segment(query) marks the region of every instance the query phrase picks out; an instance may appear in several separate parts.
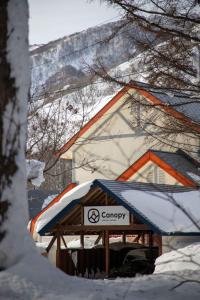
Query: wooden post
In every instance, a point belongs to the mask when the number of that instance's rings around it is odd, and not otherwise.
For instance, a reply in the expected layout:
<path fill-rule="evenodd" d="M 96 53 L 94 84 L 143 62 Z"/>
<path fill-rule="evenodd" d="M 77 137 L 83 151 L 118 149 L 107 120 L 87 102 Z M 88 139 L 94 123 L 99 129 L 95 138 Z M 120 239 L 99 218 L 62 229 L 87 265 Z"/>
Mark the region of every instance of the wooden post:
<path fill-rule="evenodd" d="M 157 246 L 158 246 L 159 252 L 159 256 L 162 255 L 162 237 L 158 235 L 154 235 L 154 239 Z"/>
<path fill-rule="evenodd" d="M 142 235 L 142 244 L 144 245 L 145 244 L 145 240 L 144 233 Z"/>
<path fill-rule="evenodd" d="M 107 229 L 105 232 L 105 267 L 106 277 L 109 277 L 110 267 L 110 258 L 109 243 L 109 232 Z"/>
<path fill-rule="evenodd" d="M 122 236 L 123 244 L 126 244 L 126 233 L 124 231 Z"/>
<path fill-rule="evenodd" d="M 105 248 L 105 237 L 106 235 L 104 230 L 102 233 L 102 244 Z"/>
<path fill-rule="evenodd" d="M 151 257 L 151 261 L 153 261 L 153 234 L 151 231 L 149 234 L 149 244 Z"/>
<path fill-rule="evenodd" d="M 81 249 L 84 249 L 84 231 L 82 231 L 80 237 L 80 241 Z M 81 207 L 81 226 L 84 226 L 84 208 L 82 204 Z"/>
<path fill-rule="evenodd" d="M 56 258 L 56 267 L 60 268 L 61 266 L 61 238 L 59 230 L 57 233 L 57 243 Z"/>
<path fill-rule="evenodd" d="M 104 239 L 105 255 L 105 269 L 106 277 L 110 276 L 109 275 L 109 267 L 110 263 L 109 248 L 109 232 L 110 231 L 106 230 L 104 232 Z M 108 196 L 106 192 L 105 197 L 105 204 L 107 207 L 108 203 Z"/>
<path fill-rule="evenodd" d="M 84 232 L 81 232 L 80 239 L 81 250 L 82 249 L 84 249 Z"/>

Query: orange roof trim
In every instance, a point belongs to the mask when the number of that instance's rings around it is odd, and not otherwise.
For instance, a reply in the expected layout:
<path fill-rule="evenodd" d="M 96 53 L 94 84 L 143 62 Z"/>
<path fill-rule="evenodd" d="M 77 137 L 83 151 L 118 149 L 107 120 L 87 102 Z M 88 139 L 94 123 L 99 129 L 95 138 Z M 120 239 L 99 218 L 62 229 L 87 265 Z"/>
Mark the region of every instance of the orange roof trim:
<path fill-rule="evenodd" d="M 96 122 L 112 107 L 115 103 L 117 103 L 120 98 L 125 95 L 129 88 L 128 86 L 125 86 L 122 90 L 115 95 L 102 109 L 92 118 L 73 136 L 61 149 L 56 152 L 55 151 L 55 155 L 60 155 L 67 151 L 76 141 L 79 137 L 80 137 Z"/>
<path fill-rule="evenodd" d="M 149 100 L 155 105 L 156 105 L 164 110 L 168 113 L 170 114 L 178 120 L 179 120 L 194 130 L 198 132 L 200 132 L 200 126 L 198 125 L 193 123 L 190 119 L 180 112 L 176 111 L 173 107 L 170 107 L 168 106 L 156 97 L 154 96 L 149 92 L 144 89 L 141 88 L 136 86 L 132 86 L 132 88 L 133 88 L 139 92 L 142 95 Z"/>
<path fill-rule="evenodd" d="M 31 220 L 30 229 L 31 234 L 35 233 L 34 232 L 34 230 L 36 222 L 41 215 L 52 206 L 61 199 L 61 197 L 67 193 L 67 192 L 71 190 L 78 185 L 76 183 L 72 183 L 68 185 L 67 188 L 66 188 L 57 196 L 43 209 Z"/>
<path fill-rule="evenodd" d="M 177 171 L 168 164 L 165 162 L 153 152 L 149 150 L 142 156 L 131 166 L 116 179 L 118 181 L 128 181 L 128 179 L 141 169 L 147 162 L 151 161 L 161 168 L 162 169 L 167 173 L 173 177 L 179 182 L 185 186 L 192 187 L 197 187 L 197 184 L 193 181 L 189 179 L 179 172 Z"/>
<path fill-rule="evenodd" d="M 75 143 L 77 139 L 83 135 L 87 130 L 105 114 L 121 97 L 125 95 L 130 88 L 135 89 L 138 93 L 146 98 L 152 102 L 153 104 L 158 106 L 174 117 L 198 132 L 200 132 L 200 126 L 196 125 L 188 118 L 183 114 L 177 111 L 173 108 L 166 105 L 160 100 L 154 96 L 144 88 L 138 87 L 139 86 L 132 84 L 134 83 L 129 83 L 108 102 L 98 113 L 75 134 L 61 149 L 56 152 L 55 151 L 55 155 L 61 155 L 65 152 Z"/>

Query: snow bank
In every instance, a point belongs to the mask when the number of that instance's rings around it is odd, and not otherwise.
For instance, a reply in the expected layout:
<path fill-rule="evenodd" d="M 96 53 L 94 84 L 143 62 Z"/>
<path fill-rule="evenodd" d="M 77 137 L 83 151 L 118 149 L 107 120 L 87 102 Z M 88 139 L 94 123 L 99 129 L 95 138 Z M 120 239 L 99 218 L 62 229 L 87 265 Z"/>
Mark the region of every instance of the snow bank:
<path fill-rule="evenodd" d="M 40 255 L 34 250 L 22 258 L 19 262 L 7 270 L 0 272 L 0 299 L 12 300 L 15 299 L 22 300 L 26 299 L 43 300 L 78 300 L 82 299 L 93 300 L 102 300 L 106 299 L 115 300 L 134 300 L 138 299 L 143 300 L 170 300 L 168 299 L 179 300 L 186 299 L 199 300 L 200 288 L 200 284 L 191 281 L 192 279 L 198 280 L 199 274 L 196 270 L 189 273 L 178 273 L 177 276 L 172 276 L 160 274 L 136 277 L 137 278 L 118 278 L 115 280 L 91 280 L 68 276 L 50 264 L 47 259 Z M 177 289 L 172 289 L 185 279 L 190 281 L 190 282 L 181 285 Z"/>
<path fill-rule="evenodd" d="M 183 248 L 177 249 L 179 250 L 174 250 L 164 254 L 157 258 L 155 264 L 155 269 L 154 273 L 163 273 L 171 271 L 172 272 L 188 270 L 199 270 L 200 272 L 200 242 L 196 243 L 194 243 Z"/>
<path fill-rule="evenodd" d="M 31 181 L 32 184 L 38 187 L 45 181 L 43 174 L 44 169 L 45 167 L 45 163 L 37 160 L 32 160 L 34 159 L 28 160 L 27 158 L 26 162 L 27 178 L 27 179 Z"/>
<path fill-rule="evenodd" d="M 60 212 L 71 202 L 76 199 L 79 199 L 86 195 L 90 189 L 90 187 L 93 181 L 89 181 L 79 185 L 68 192 L 56 203 L 42 214 L 38 219 L 36 223 L 36 232 L 38 232 L 47 224 Z"/>

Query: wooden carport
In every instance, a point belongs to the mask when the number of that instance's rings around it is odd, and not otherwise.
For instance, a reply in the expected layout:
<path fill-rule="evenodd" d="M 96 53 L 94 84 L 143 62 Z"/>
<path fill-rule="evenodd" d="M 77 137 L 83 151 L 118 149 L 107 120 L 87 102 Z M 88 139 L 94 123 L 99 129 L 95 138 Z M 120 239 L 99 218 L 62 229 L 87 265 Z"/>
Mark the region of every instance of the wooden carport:
<path fill-rule="evenodd" d="M 99 207 L 106 206 L 115 206 L 120 204 L 113 195 L 98 185 L 93 184 L 88 193 L 83 197 L 74 205 L 65 213 L 63 212 L 61 217 L 48 228 L 48 234 L 53 236 L 51 241 L 47 249 L 48 253 L 56 239 L 57 245 L 56 264 L 60 269 L 62 265 L 61 256 L 61 240 L 67 249 L 67 246 L 63 236 L 68 235 L 79 235 L 80 237 L 81 248 L 84 249 L 84 235 L 97 235 L 98 237 L 95 243 L 97 244 L 101 238 L 105 251 L 105 270 L 106 276 L 109 276 L 110 266 L 109 241 L 109 237 L 113 235 L 121 235 L 123 238 L 123 242 L 126 243 L 126 236 L 130 235 L 134 236 L 134 241 L 137 242 L 139 241 L 151 249 L 156 244 L 159 248 L 159 254 L 162 250 L 161 236 L 155 235 L 152 229 L 141 221 L 136 214 L 129 212 L 129 225 L 84 225 L 84 206 L 91 206 Z"/>

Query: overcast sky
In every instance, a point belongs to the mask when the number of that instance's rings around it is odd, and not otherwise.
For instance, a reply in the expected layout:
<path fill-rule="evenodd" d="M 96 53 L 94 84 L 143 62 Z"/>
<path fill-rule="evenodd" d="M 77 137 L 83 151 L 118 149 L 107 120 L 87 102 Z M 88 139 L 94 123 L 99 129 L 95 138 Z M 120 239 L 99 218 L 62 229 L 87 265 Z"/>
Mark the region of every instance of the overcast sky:
<path fill-rule="evenodd" d="M 29 39 L 31 45 L 41 43 L 45 43 L 59 38 L 88 28 L 103 23 L 115 21 L 119 18 L 119 12 L 113 8 L 109 7 L 102 3 L 98 0 L 91 2 L 87 0 L 28 0 L 29 2 L 30 15 L 29 24 L 29 30 L 30 34 Z"/>

